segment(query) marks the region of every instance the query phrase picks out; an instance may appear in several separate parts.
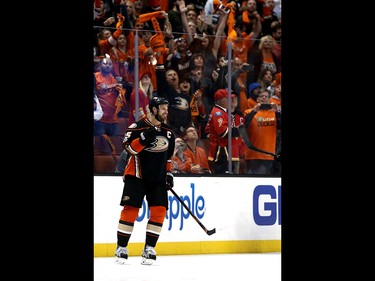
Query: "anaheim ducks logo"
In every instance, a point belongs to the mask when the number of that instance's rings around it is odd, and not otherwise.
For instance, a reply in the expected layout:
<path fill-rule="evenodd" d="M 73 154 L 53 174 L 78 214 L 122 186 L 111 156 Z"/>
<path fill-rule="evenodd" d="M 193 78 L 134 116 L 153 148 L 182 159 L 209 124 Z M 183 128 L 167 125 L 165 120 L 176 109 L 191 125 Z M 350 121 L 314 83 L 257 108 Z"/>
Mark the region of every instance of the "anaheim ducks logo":
<path fill-rule="evenodd" d="M 149 151 L 150 152 L 162 152 L 167 151 L 169 144 L 169 142 L 167 138 L 163 136 L 157 136 L 155 141 L 151 142 L 145 150 Z"/>
<path fill-rule="evenodd" d="M 174 100 L 174 104 L 173 102 L 172 106 L 181 110 L 187 111 L 189 107 L 189 105 L 188 101 L 184 98 L 180 97 L 176 97 Z"/>

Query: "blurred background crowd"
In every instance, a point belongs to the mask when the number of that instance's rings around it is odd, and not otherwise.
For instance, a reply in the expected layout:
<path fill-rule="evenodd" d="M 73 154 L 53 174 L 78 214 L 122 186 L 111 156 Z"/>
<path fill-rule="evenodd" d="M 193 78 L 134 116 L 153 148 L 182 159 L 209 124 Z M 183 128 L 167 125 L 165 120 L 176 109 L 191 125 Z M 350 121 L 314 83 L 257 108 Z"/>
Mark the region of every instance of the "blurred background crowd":
<path fill-rule="evenodd" d="M 271 155 L 250 149 L 245 144 L 238 129 L 240 125 L 245 125 L 247 137 L 256 148 L 276 154 L 281 153 L 281 37 L 281 0 L 239 0 L 235 1 L 215 0 L 174 0 L 170 1 L 154 0 L 93 0 L 93 67 L 94 83 L 93 87 L 94 103 L 94 174 L 111 174 L 123 172 L 127 155 L 121 145 L 128 126 L 135 121 L 148 115 L 148 101 L 155 96 L 165 97 L 169 102 L 168 123 L 176 134 L 176 147 L 173 159 L 173 173 L 189 175 L 216 174 L 258 175 L 281 176 L 281 163 Z"/>

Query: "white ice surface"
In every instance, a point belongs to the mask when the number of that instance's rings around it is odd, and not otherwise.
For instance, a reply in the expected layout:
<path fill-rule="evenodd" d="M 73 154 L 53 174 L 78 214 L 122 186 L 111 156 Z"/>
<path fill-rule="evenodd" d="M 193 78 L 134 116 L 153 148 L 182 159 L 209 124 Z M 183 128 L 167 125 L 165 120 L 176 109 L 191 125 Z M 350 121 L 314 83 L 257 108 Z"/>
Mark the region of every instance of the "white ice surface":
<path fill-rule="evenodd" d="M 124 265 L 115 264 L 115 257 L 98 257 L 94 258 L 94 281 L 199 281 L 214 281 L 218 280 L 233 281 L 251 280 L 258 281 L 281 281 L 281 253 L 251 253 L 247 254 L 218 254 L 196 255 L 184 255 L 158 256 L 153 265 L 140 265 L 141 257 L 134 256 L 130 256 Z"/>

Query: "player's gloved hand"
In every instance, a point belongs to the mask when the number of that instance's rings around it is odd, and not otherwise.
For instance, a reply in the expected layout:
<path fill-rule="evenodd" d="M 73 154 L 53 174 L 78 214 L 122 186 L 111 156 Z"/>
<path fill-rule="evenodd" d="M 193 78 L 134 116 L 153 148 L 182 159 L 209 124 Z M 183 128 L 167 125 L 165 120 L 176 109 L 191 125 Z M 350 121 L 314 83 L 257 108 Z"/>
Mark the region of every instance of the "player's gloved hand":
<path fill-rule="evenodd" d="M 146 130 L 141 133 L 140 136 L 140 141 L 141 145 L 145 146 L 156 138 L 157 129 L 153 126 L 151 127 L 150 127 Z"/>
<path fill-rule="evenodd" d="M 236 127 L 233 127 L 232 130 L 232 137 L 239 137 L 240 136 L 239 131 L 240 130 Z"/>
<path fill-rule="evenodd" d="M 167 172 L 166 177 L 166 186 L 168 189 L 172 189 L 174 185 L 174 178 L 172 173 L 171 172 Z"/>

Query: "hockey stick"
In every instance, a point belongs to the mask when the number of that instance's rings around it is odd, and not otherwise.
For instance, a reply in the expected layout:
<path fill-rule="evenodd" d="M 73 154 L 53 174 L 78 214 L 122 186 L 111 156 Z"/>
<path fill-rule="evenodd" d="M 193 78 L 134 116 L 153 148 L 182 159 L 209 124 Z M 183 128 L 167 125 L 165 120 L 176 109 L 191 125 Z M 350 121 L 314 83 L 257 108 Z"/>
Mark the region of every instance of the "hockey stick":
<path fill-rule="evenodd" d="M 208 235 L 211 235 L 215 233 L 216 231 L 216 229 L 215 228 L 211 230 L 207 230 L 207 229 L 200 221 L 191 211 L 189 208 L 172 188 L 168 189 L 172 192 L 177 199 L 189 213 L 201 227 Z"/>
<path fill-rule="evenodd" d="M 249 149 L 256 151 L 273 156 L 274 156 L 275 160 L 280 161 L 281 159 L 281 158 L 280 154 L 277 154 L 262 150 L 254 146 L 251 142 L 248 135 L 245 127 L 244 124 L 238 125 L 239 133 L 245 144 Z"/>

